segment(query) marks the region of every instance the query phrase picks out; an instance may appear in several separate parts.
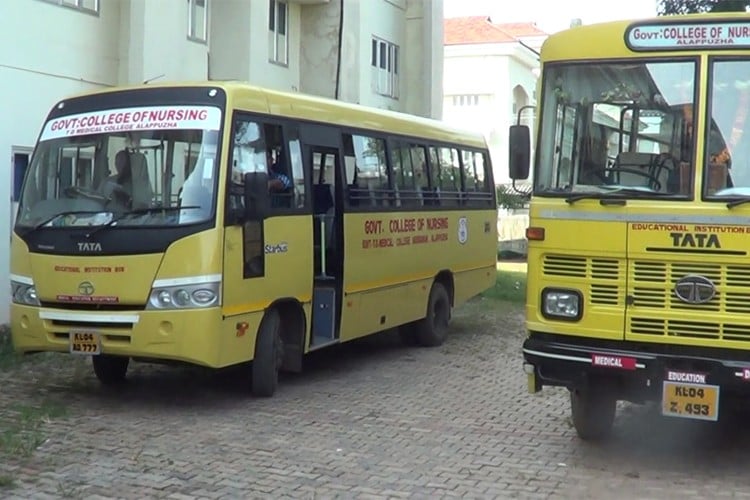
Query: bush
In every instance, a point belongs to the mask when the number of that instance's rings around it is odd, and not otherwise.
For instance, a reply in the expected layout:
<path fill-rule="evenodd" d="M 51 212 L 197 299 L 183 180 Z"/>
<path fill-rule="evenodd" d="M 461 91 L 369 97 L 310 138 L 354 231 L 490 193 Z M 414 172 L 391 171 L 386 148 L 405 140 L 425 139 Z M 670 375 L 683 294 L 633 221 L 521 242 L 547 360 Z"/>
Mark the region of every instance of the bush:
<path fill-rule="evenodd" d="M 13 359 L 15 356 L 13 349 L 12 341 L 10 333 L 11 333 L 9 326 L 7 325 L 0 325 L 0 366 Z"/>
<path fill-rule="evenodd" d="M 522 187 L 520 188 L 521 192 L 516 191 L 512 186 L 504 185 L 499 185 L 496 187 L 497 199 L 497 207 L 505 209 L 518 209 L 523 208 L 527 205 L 528 194 L 524 191 Z"/>

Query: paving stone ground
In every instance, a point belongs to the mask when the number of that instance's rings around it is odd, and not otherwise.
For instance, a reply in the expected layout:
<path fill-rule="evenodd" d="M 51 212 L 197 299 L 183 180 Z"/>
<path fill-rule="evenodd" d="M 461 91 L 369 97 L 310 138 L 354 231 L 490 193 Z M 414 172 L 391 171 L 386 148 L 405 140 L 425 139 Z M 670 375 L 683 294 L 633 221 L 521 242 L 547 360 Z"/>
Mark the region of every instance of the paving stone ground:
<path fill-rule="evenodd" d="M 524 336 L 521 306 L 480 299 L 456 311 L 447 343 L 431 349 L 403 347 L 392 332 L 316 354 L 307 360 L 303 374 L 284 376 L 275 398 L 255 400 L 246 394 L 240 371 L 212 374 L 195 369 L 137 365 L 130 371 L 128 384 L 120 390 L 103 389 L 95 380 L 87 360 L 58 355 L 0 371 L 0 498 L 159 498 L 174 499 L 303 498 L 591 498 L 750 498 L 750 429 L 748 415 L 740 413 L 718 424 L 665 419 L 651 406 L 621 405 L 613 438 L 602 444 L 580 442 L 571 426 L 566 391 L 546 389 L 537 395 L 527 395 L 519 348 Z M 9 453 L 13 439 L 27 446 Z"/>

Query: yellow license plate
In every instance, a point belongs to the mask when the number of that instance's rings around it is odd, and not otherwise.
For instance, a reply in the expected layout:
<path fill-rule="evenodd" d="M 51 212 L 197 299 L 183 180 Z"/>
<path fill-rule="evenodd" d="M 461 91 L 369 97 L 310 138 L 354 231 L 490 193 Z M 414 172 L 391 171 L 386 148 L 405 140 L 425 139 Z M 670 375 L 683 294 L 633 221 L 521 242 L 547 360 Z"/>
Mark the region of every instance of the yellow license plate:
<path fill-rule="evenodd" d="M 694 384 L 663 381 L 662 414 L 667 416 L 714 421 L 718 420 L 720 387 L 715 385 Z"/>
<path fill-rule="evenodd" d="M 101 353 L 100 335 L 95 332 L 71 332 L 69 336 L 70 342 L 70 352 L 74 354 L 95 355 Z"/>

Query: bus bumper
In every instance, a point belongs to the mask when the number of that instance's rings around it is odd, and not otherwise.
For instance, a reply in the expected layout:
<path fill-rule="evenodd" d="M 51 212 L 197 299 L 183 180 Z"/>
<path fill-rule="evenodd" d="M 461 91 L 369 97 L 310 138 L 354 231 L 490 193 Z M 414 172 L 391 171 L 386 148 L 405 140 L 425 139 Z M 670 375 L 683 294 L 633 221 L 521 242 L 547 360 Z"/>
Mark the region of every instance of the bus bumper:
<path fill-rule="evenodd" d="M 570 389 L 587 387 L 592 380 L 606 380 L 619 399 L 640 402 L 660 399 L 665 382 L 677 384 L 719 386 L 723 395 L 746 394 L 750 391 L 750 351 L 622 341 L 610 341 L 532 332 L 523 345 L 524 370 L 527 374 L 529 392 L 537 392 L 544 386 L 562 386 Z"/>
<path fill-rule="evenodd" d="M 220 367 L 221 308 L 213 308 L 173 311 L 82 311 L 37 307 L 11 304 L 11 333 L 15 351 L 22 353 L 45 352 L 72 352 L 70 337 L 74 332 L 90 332 L 95 334 L 100 353 L 161 361 L 176 361 L 211 367 Z"/>

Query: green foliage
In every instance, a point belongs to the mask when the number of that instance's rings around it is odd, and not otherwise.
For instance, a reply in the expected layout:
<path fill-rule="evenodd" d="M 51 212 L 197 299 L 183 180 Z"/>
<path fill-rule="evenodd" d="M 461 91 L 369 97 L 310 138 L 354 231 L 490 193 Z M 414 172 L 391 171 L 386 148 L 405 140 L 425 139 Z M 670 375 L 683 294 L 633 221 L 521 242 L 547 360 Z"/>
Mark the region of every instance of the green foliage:
<path fill-rule="evenodd" d="M 750 0 L 659 0 L 658 5 L 658 11 L 659 15 L 667 15 L 684 14 L 706 12 L 745 12 L 750 6 Z"/>
<path fill-rule="evenodd" d="M 0 419 L 0 461 L 4 455 L 17 458 L 29 457 L 44 441 L 45 437 L 42 431 L 42 425 L 52 419 L 64 417 L 68 410 L 60 404 L 52 401 L 43 401 L 39 406 L 33 406 L 20 404 L 11 406 L 5 416 Z"/>
<path fill-rule="evenodd" d="M 510 209 L 517 209 L 525 207 L 529 195 L 523 192 L 520 193 L 514 190 L 513 187 L 505 185 L 496 185 L 497 205 L 499 208 Z"/>
<path fill-rule="evenodd" d="M 484 292 L 481 297 L 517 303 L 525 302 L 526 294 L 526 272 L 498 270 L 496 280 L 494 287 Z"/>
<path fill-rule="evenodd" d="M 0 325 L 0 369 L 1 369 L 14 363 L 18 358 L 14 352 L 10 332 L 10 328 L 6 325 Z"/>

